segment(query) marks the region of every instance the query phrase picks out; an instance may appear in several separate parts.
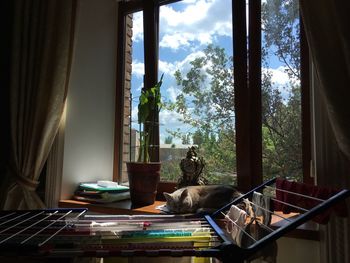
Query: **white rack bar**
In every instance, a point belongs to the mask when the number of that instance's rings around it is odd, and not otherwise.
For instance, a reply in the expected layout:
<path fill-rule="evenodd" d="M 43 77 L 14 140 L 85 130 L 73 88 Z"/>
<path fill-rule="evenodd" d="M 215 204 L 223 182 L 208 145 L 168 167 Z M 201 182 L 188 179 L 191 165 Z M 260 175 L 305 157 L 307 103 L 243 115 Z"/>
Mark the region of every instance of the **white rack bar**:
<path fill-rule="evenodd" d="M 57 213 L 59 211 L 56 211 L 52 214 L 50 214 L 38 221 L 37 221 L 34 223 L 25 228 L 24 228 L 21 230 L 8 237 L 3 240 L 0 241 L 0 244 L 5 242 L 10 239 L 25 231 L 41 222 L 45 220 L 51 216 Z"/>
<path fill-rule="evenodd" d="M 293 207 L 302 211 L 306 212 L 310 211 L 304 208 L 298 207 L 300 206 L 293 205 L 289 203 L 278 200 L 274 198 L 271 198 L 272 201 L 273 199 L 273 201 L 281 203 L 287 205 L 291 207 Z"/>
<path fill-rule="evenodd" d="M 0 224 L 0 226 L 7 223 L 11 222 L 28 214 L 31 212 L 27 212 L 27 213 L 22 214 L 16 217 L 9 220 L 5 221 L 4 222 Z"/>
<path fill-rule="evenodd" d="M 72 210 L 69 210 L 68 212 L 60 217 L 54 221 L 52 222 L 48 225 L 42 228 L 42 229 L 35 233 L 31 236 L 21 242 L 21 244 L 23 244 L 29 240 L 43 231 L 48 228 L 52 225 L 57 222 L 64 217 L 70 214 L 71 212 L 72 214 Z"/>
<path fill-rule="evenodd" d="M 19 222 L 18 223 L 6 228 L 1 231 L 0 230 L 0 234 L 13 228 L 19 225 L 32 219 L 33 218 L 34 218 L 44 213 L 44 211 L 40 211 L 42 212 L 35 214 L 32 216 L 26 219 Z"/>
<path fill-rule="evenodd" d="M 270 189 L 273 190 L 287 193 L 303 197 L 307 198 L 321 202 L 326 201 L 323 199 L 318 198 L 311 196 L 309 196 L 302 194 L 294 192 L 293 192 L 286 190 L 274 187 L 269 186 L 265 186 L 265 187 Z"/>

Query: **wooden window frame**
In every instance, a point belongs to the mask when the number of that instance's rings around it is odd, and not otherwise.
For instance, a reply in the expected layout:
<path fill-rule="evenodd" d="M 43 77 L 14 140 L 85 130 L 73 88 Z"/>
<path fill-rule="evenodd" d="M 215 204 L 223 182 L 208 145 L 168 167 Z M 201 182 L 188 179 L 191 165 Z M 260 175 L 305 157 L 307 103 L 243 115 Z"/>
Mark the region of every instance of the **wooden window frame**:
<path fill-rule="evenodd" d="M 258 185 L 263 181 L 262 170 L 262 132 L 261 81 L 261 1 L 248 1 L 249 21 L 249 27 L 247 33 L 246 16 L 246 0 L 232 0 L 232 8 L 234 67 L 234 81 L 236 124 L 237 187 L 242 191 L 246 191 Z M 115 136 L 113 180 L 120 181 L 122 163 L 123 141 L 123 131 L 124 99 L 125 57 L 126 26 L 125 15 L 144 10 L 144 38 L 145 60 L 145 77 L 144 82 L 146 87 L 154 85 L 158 79 L 158 44 L 159 22 L 159 6 L 176 2 L 181 0 L 153 0 L 148 1 L 136 0 L 137 1 L 120 2 L 118 15 L 117 74 L 116 87 Z M 308 50 L 302 21 L 300 17 L 301 67 L 302 146 L 303 182 L 312 183 L 314 179 L 310 177 L 311 145 L 310 110 Z M 159 127 L 153 141 L 153 145 L 159 145 Z M 152 157 L 153 161 L 159 161 L 159 150 L 158 154 Z"/>

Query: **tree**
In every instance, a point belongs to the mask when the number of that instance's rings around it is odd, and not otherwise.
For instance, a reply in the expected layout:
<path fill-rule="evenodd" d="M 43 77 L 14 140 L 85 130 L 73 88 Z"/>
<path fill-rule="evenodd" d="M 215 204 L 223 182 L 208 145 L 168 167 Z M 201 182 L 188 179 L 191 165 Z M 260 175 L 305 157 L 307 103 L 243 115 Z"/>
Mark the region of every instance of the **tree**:
<path fill-rule="evenodd" d="M 277 174 L 281 176 L 299 178 L 301 170 L 301 150 L 300 135 L 301 131 L 300 114 L 300 70 L 299 21 L 298 4 L 296 0 L 287 1 L 277 0 L 267 0 L 262 6 L 263 40 L 262 55 L 263 69 L 262 82 L 262 104 L 263 162 L 265 178 L 273 177 Z M 212 45 L 208 45 L 203 51 L 203 55 L 190 62 L 191 68 L 186 72 L 176 71 L 175 76 L 177 83 L 181 90 L 175 102 L 167 105 L 168 109 L 173 110 L 182 115 L 182 122 L 193 126 L 192 141 L 199 146 L 199 150 L 206 162 L 206 172 L 213 181 L 221 180 L 226 175 L 231 176 L 236 172 L 234 103 L 233 58 L 227 55 L 224 48 Z M 272 80 L 272 72 L 269 68 L 268 59 L 273 54 L 284 66 L 285 71 L 289 77 L 289 81 L 283 86 L 277 86 Z M 181 138 L 182 134 L 178 131 L 174 131 L 172 135 Z M 281 90 L 286 90 L 289 96 L 282 95 Z"/>
<path fill-rule="evenodd" d="M 194 145 L 198 145 L 200 147 L 203 143 L 204 141 L 203 134 L 200 130 L 196 130 L 193 134 L 192 136 L 192 140 Z"/>
<path fill-rule="evenodd" d="M 173 140 L 173 137 L 169 135 L 169 136 L 166 137 L 164 141 L 165 144 L 172 144 Z"/>
<path fill-rule="evenodd" d="M 272 177 L 277 175 L 297 179 L 301 179 L 301 117 L 300 76 L 300 47 L 299 10 L 298 1 L 293 0 L 289 1 L 281 0 L 268 0 L 262 4 L 263 43 L 262 52 L 263 56 L 262 58 L 263 66 L 266 70 L 263 73 L 262 91 L 263 105 L 262 113 L 263 133 L 263 166 L 265 177 Z M 268 58 L 275 55 L 284 67 L 284 71 L 289 75 L 289 82 L 284 85 L 277 88 L 271 80 L 272 73 L 271 72 Z M 289 98 L 286 99 L 281 97 L 281 90 L 286 90 L 289 94 Z"/>
<path fill-rule="evenodd" d="M 299 1 L 295 0 L 268 0 L 262 4 L 262 20 L 263 36 L 265 44 L 263 47 L 266 55 L 263 58 L 263 62 L 266 62 L 267 53 L 269 48 L 273 47 L 276 48 L 272 51 L 286 67 L 286 72 L 292 80 L 294 78 L 300 79 L 300 31 L 299 16 L 300 18 L 299 9 Z"/>
<path fill-rule="evenodd" d="M 234 102 L 232 62 L 232 57 L 227 57 L 224 48 L 216 47 L 210 45 L 203 50 L 204 56 L 196 58 L 190 62 L 191 66 L 190 70 L 186 74 L 178 70 L 174 73 L 177 83 L 182 89 L 182 93 L 177 96 L 175 103 L 168 105 L 171 110 L 175 110 L 183 116 L 183 122 L 191 125 L 192 127 L 200 129 L 204 132 L 213 132 L 217 133 L 221 130 L 230 130 L 234 129 Z M 230 139 L 234 142 L 234 137 Z"/>
<path fill-rule="evenodd" d="M 182 144 L 185 145 L 189 145 L 190 143 L 190 134 L 183 134 L 182 137 Z"/>
<path fill-rule="evenodd" d="M 204 55 L 195 59 L 190 62 L 191 66 L 190 70 L 187 72 L 176 71 L 175 76 L 177 82 L 182 92 L 178 95 L 175 103 L 166 104 L 169 110 L 174 110 L 182 115 L 184 123 L 191 125 L 195 131 L 191 132 L 193 144 L 199 145 L 199 154 L 205 159 L 206 165 L 205 173 L 211 182 L 223 182 L 223 178 L 227 178 L 227 183 L 232 183 L 233 175 L 235 172 L 235 143 L 234 120 L 234 97 L 233 86 L 232 57 L 227 56 L 224 48 L 210 45 L 203 50 Z M 182 139 L 184 135 L 177 131 L 172 131 L 171 135 Z"/>

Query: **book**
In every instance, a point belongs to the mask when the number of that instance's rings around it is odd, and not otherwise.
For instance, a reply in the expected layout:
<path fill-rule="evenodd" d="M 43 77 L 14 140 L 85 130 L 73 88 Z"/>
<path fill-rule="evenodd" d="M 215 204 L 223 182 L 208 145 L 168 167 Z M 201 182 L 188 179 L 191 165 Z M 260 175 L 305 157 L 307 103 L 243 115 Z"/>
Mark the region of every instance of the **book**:
<path fill-rule="evenodd" d="M 116 193 L 129 191 L 129 187 L 127 186 L 122 185 L 104 186 L 99 185 L 97 182 L 88 182 L 84 183 L 80 183 L 78 187 L 78 190 L 97 191 L 101 192 Z"/>
<path fill-rule="evenodd" d="M 79 190 L 79 189 L 74 192 L 74 195 L 83 197 L 92 198 L 99 199 L 97 198 L 102 198 L 102 196 L 103 192 L 98 191 L 86 190 Z"/>
<path fill-rule="evenodd" d="M 112 193 L 107 193 L 109 192 L 102 193 L 98 195 L 82 195 L 76 192 L 75 193 L 73 196 L 73 197 L 75 200 L 91 202 L 96 203 L 110 203 L 114 202 L 119 201 L 130 199 L 130 192 L 128 191 L 124 191 L 126 192 Z"/>

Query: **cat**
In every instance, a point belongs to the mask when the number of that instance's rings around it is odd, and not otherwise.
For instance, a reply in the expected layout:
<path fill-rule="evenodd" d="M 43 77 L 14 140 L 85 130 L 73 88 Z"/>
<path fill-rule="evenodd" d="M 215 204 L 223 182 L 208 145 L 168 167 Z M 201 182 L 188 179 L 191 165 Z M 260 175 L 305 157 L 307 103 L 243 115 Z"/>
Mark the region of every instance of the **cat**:
<path fill-rule="evenodd" d="M 189 186 L 181 188 L 177 190 L 172 193 L 168 193 L 164 192 L 163 194 L 166 200 L 166 206 L 171 213 L 179 214 L 180 213 L 208 213 L 213 212 L 227 204 L 231 201 L 241 196 L 241 193 L 232 186 L 224 185 L 202 185 L 200 186 Z"/>

